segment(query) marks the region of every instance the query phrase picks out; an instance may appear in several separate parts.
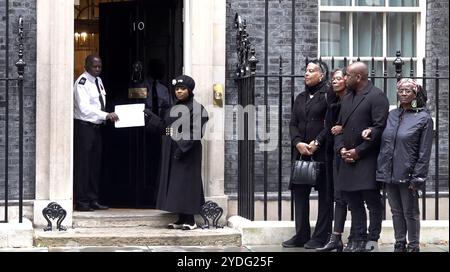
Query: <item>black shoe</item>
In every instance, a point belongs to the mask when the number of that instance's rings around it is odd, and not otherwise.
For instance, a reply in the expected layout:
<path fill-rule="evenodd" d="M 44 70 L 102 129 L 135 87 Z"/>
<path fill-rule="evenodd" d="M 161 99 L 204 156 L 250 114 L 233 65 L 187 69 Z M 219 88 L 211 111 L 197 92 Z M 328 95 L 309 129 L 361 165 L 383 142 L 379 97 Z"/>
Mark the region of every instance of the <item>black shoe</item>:
<path fill-rule="evenodd" d="M 396 241 L 394 245 L 394 252 L 407 252 L 406 245 L 406 241 Z"/>
<path fill-rule="evenodd" d="M 356 245 L 356 244 L 353 240 L 349 239 L 348 242 L 343 250 L 343 252 L 353 252 L 354 248 Z"/>
<path fill-rule="evenodd" d="M 341 238 L 341 234 L 331 234 L 330 237 L 329 241 L 324 247 L 318 248 L 315 250 L 318 252 L 329 252 L 333 250 L 337 250 L 337 252 L 342 252 L 343 248 L 343 244 Z"/>
<path fill-rule="evenodd" d="M 406 249 L 408 253 L 409 252 L 420 252 L 420 246 L 417 244 L 408 244 Z"/>
<path fill-rule="evenodd" d="M 75 206 L 74 210 L 77 211 L 83 211 L 81 212 L 89 211 L 93 211 L 95 210 L 88 205 L 81 205 L 79 204 Z"/>
<path fill-rule="evenodd" d="M 367 252 L 366 248 L 367 242 L 368 241 L 363 240 L 354 242 L 355 243 L 355 247 L 354 245 L 352 252 Z"/>
<path fill-rule="evenodd" d="M 96 201 L 92 202 L 91 201 L 90 207 L 95 210 L 105 210 L 109 209 L 109 207 L 104 205 L 102 205 Z"/>
<path fill-rule="evenodd" d="M 324 246 L 324 244 L 314 239 L 309 240 L 306 244 L 305 242 L 304 247 L 306 249 L 315 249 L 320 248 Z"/>
<path fill-rule="evenodd" d="M 282 242 L 282 246 L 286 248 L 301 247 L 303 247 L 305 243 L 303 242 L 298 242 L 295 236 L 290 239 Z"/>

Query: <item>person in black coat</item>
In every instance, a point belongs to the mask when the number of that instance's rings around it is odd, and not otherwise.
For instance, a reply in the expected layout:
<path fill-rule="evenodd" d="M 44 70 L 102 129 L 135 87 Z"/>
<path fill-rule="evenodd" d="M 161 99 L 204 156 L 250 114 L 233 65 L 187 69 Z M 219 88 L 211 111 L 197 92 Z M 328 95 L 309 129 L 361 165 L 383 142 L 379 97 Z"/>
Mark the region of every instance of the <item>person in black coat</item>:
<path fill-rule="evenodd" d="M 391 208 L 395 239 L 394 252 L 420 252 L 420 214 L 418 190 L 422 189 L 427 178 L 433 138 L 433 121 L 429 112 L 426 108 L 426 97 L 420 85 L 413 79 L 401 79 L 397 84 L 397 94 L 400 107 L 389 112 L 387 124 L 382 135 L 380 153 L 378 157 L 376 177 L 377 181 L 384 183 L 387 193 L 388 200 Z M 370 136 L 370 130 L 364 134 L 365 137 Z M 409 242 L 407 246 L 407 236 Z"/>
<path fill-rule="evenodd" d="M 303 160 L 311 160 L 312 157 L 315 161 L 325 162 L 326 131 L 324 127 L 324 121 L 327 108 L 327 91 L 329 91 L 328 80 L 328 69 L 325 63 L 318 60 L 312 60 L 307 66 L 305 76 L 305 92 L 300 93 L 296 98 L 293 106 L 290 124 L 290 135 L 293 148 L 293 160 L 299 159 L 301 154 Z M 311 237 L 309 217 L 310 208 L 309 201 L 312 186 L 299 184 L 293 184 L 292 179 L 289 186 L 293 193 L 295 208 L 295 214 L 296 234 L 290 239 L 281 243 L 285 247 L 304 247 L 309 249 L 313 249 L 321 247 L 325 244 L 332 227 L 333 206 L 332 191 L 327 184 L 327 180 L 325 172 L 319 173 L 319 179 L 315 188 L 319 192 L 318 201 L 319 203 L 317 221 L 314 232 Z"/>
<path fill-rule="evenodd" d="M 197 228 L 194 218 L 194 214 L 200 214 L 202 205 L 205 203 L 201 174 L 202 156 L 202 145 L 201 141 L 204 131 L 204 126 L 208 120 L 208 115 L 204 107 L 195 100 L 193 92 L 195 85 L 194 81 L 190 76 L 182 75 L 173 80 L 172 84 L 175 89 L 176 102 L 164 116 L 160 118 L 147 108 L 145 111 L 147 122 L 147 129 L 162 133 L 161 161 L 159 175 L 159 187 L 156 208 L 162 210 L 178 213 L 179 217 L 177 221 L 168 225 L 168 229 L 176 229 L 191 230 Z"/>
<path fill-rule="evenodd" d="M 342 133 L 342 126 L 337 123 L 341 105 L 341 101 L 347 92 L 345 82 L 345 78 L 346 68 L 340 68 L 334 70 L 331 75 L 331 81 L 333 90 L 328 98 L 328 107 L 325 119 L 325 127 L 327 132 L 326 149 L 326 158 L 325 163 L 326 171 L 327 185 L 333 186 L 330 190 L 334 190 L 334 199 L 335 203 L 334 216 L 334 226 L 328 242 L 324 247 L 316 249 L 319 252 L 326 252 L 336 250 L 339 252 L 343 250 L 342 234 L 344 230 L 347 212 L 347 202 L 344 198 L 341 191 L 337 190 L 335 184 L 340 162 L 340 158 L 334 150 L 334 136 Z M 350 232 L 347 247 L 351 247 L 353 227 Z"/>
<path fill-rule="evenodd" d="M 377 244 L 381 231 L 383 205 L 381 200 L 380 187 L 375 178 L 377 159 L 379 152 L 381 135 L 385 126 L 389 108 L 389 103 L 385 94 L 368 80 L 368 68 L 363 62 L 355 62 L 347 67 L 346 80 L 346 85 L 349 92 L 342 100 L 341 109 L 338 121 L 343 127 L 343 133 L 335 137 L 335 150 L 342 157 L 337 177 L 337 189 L 343 191 L 345 196 L 348 201 L 354 227 L 354 240 L 356 244 L 353 251 L 359 252 L 366 251 L 366 245 L 372 250 L 377 249 Z M 370 127 L 372 131 L 371 141 L 364 140 L 361 135 L 362 131 Z M 366 212 L 364 202 L 366 203 L 370 213 L 369 236 L 367 232 Z"/>

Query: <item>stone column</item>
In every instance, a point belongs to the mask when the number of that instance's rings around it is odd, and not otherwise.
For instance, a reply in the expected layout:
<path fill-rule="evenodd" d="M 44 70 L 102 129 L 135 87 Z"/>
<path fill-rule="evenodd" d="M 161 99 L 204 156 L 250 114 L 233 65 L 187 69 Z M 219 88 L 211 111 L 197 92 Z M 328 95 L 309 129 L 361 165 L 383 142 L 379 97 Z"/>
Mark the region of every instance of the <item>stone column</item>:
<path fill-rule="evenodd" d="M 73 128 L 73 81 L 74 31 L 74 0 L 37 0 L 37 58 L 36 139 L 36 200 L 34 204 L 34 225 L 45 226 L 46 222 L 42 215 L 42 210 L 50 202 L 58 202 L 68 213 L 63 225 L 72 226 L 73 156 L 72 140 Z"/>
<path fill-rule="evenodd" d="M 196 80 L 196 88 L 195 93 L 196 97 L 207 109 L 210 117 L 206 139 L 203 143 L 204 152 L 203 157 L 203 178 L 206 198 L 218 203 L 224 210 L 224 218 L 227 213 L 227 197 L 224 193 L 224 108 L 213 106 L 213 88 L 214 84 L 225 84 L 225 36 L 226 4 L 226 0 L 190 0 L 190 20 L 191 26 L 190 33 L 185 33 L 185 35 L 191 34 L 191 65 L 190 70 L 194 79 Z"/>

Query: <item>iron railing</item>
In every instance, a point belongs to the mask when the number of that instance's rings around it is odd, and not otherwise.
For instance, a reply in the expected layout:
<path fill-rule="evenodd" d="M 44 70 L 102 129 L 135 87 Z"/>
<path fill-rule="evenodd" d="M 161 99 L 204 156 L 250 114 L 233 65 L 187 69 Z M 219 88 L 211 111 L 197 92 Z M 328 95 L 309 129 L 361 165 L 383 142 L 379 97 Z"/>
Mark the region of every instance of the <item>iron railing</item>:
<path fill-rule="evenodd" d="M 251 46 L 250 38 L 246 28 L 246 21 L 236 14 L 235 19 L 238 62 L 235 77 L 238 92 L 239 104 L 243 107 L 250 105 L 255 105 L 255 81 L 263 82 L 263 88 L 259 84 L 257 89 L 263 89 L 263 105 L 268 109 L 269 79 L 278 83 L 278 146 L 277 150 L 278 160 L 277 194 L 278 220 L 282 220 L 283 185 L 287 185 L 290 173 L 282 170 L 288 165 L 289 170 L 291 161 L 283 160 L 283 137 L 289 130 L 287 119 L 283 117 L 282 110 L 284 103 L 283 94 L 286 89 L 283 85 L 286 80 L 290 81 L 290 110 L 293 104 L 296 93 L 296 79 L 304 80 L 304 74 L 284 74 L 283 59 L 279 56 L 279 74 L 268 74 L 267 42 L 266 42 L 264 74 L 256 74 L 256 65 L 257 61 L 255 49 Z M 423 89 L 434 94 L 432 112 L 435 119 L 434 144 L 434 188 L 425 187 L 422 194 L 422 218 L 426 221 L 426 203 L 427 193 L 434 193 L 435 203 L 435 219 L 439 220 L 439 199 L 440 195 L 439 178 L 447 180 L 439 171 L 440 164 L 439 157 L 441 151 L 439 142 L 440 132 L 439 127 L 440 123 L 439 108 L 440 99 L 439 88 L 442 81 L 448 81 L 449 77 L 440 75 L 438 58 L 434 63 L 435 68 L 432 76 L 428 75 L 426 59 L 422 59 L 422 76 L 417 76 L 413 65 L 414 61 L 410 57 L 410 64 L 408 77 L 422 80 Z M 238 214 L 254 221 L 255 179 L 255 142 L 247 137 L 239 138 L 238 149 Z M 375 57 L 369 58 L 370 80 L 387 94 L 389 80 L 400 80 L 403 76 L 405 60 L 400 56 L 402 52 L 398 51 L 396 57 L 391 64 L 395 69 L 395 75 L 388 75 L 389 62 L 387 58 L 383 58 L 383 75 L 376 75 Z M 268 152 L 263 152 L 263 190 L 264 220 L 267 220 L 268 208 Z M 352 59 L 344 57 L 342 65 L 346 66 L 352 61 L 360 61 L 361 58 Z M 330 71 L 335 68 L 336 58 L 325 60 L 330 65 Z M 295 50 L 292 51 L 291 71 L 295 71 Z M 293 201 L 291 201 L 291 219 L 294 220 L 294 210 Z M 427 87 L 433 81 L 434 91 Z M 383 198 L 386 207 L 386 194 L 383 189 Z M 248 121 L 243 126 L 247 131 Z M 266 125 L 269 116 L 266 111 Z M 305 68 L 309 59 L 305 58 Z M 276 84 L 272 84 L 269 88 L 273 89 Z M 261 139 L 267 139 L 263 135 Z M 386 219 L 386 210 L 384 216 Z"/>
<path fill-rule="evenodd" d="M 0 222 L 1 223 L 8 223 L 9 197 L 9 191 L 10 179 L 9 175 L 10 161 L 9 155 L 10 155 L 9 143 L 10 133 L 10 120 L 11 116 L 10 111 L 10 99 L 12 95 L 9 88 L 13 86 L 9 83 L 15 82 L 17 87 L 18 115 L 18 154 L 19 158 L 18 165 L 18 197 L 19 223 L 22 223 L 23 211 L 23 185 L 24 181 L 23 174 L 23 157 L 24 153 L 23 146 L 23 130 L 24 118 L 23 108 L 24 102 L 23 98 L 24 76 L 26 63 L 23 59 L 24 55 L 24 46 L 23 42 L 24 36 L 24 22 L 22 17 L 20 16 L 18 20 L 17 40 L 18 44 L 18 60 L 15 64 L 17 71 L 17 77 L 10 77 L 9 66 L 9 45 L 10 41 L 9 34 L 9 1 L 5 1 L 5 8 L 6 12 L 5 21 L 5 67 L 4 78 L 0 78 L 0 82 L 4 82 L 4 100 L 0 102 L 0 109 L 4 110 L 4 135 L 2 136 L 4 139 L 4 180 L 0 179 L 0 183 L 4 182 L 4 197 L 3 201 L 4 207 L 4 218 Z"/>

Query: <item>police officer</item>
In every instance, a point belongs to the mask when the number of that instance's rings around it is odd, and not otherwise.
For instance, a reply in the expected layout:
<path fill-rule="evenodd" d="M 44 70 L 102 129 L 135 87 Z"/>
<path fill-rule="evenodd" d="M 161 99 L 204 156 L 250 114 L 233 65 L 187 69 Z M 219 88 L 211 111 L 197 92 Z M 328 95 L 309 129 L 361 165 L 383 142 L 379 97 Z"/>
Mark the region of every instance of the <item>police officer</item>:
<path fill-rule="evenodd" d="M 100 57 L 96 55 L 89 55 L 85 61 L 85 71 L 76 81 L 74 87 L 74 190 L 75 210 L 80 211 L 104 210 L 109 208 L 98 203 L 98 191 L 100 175 L 102 144 L 101 126 L 108 120 L 115 122 L 120 118 L 113 112 L 111 113 L 105 112 L 106 94 L 105 89 L 99 76 L 102 69 L 102 63 Z"/>

